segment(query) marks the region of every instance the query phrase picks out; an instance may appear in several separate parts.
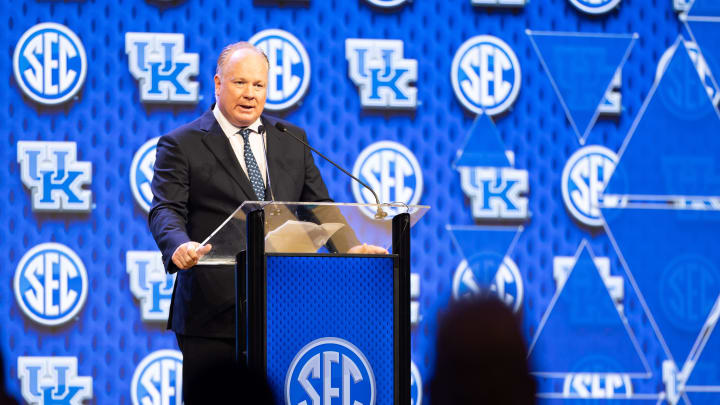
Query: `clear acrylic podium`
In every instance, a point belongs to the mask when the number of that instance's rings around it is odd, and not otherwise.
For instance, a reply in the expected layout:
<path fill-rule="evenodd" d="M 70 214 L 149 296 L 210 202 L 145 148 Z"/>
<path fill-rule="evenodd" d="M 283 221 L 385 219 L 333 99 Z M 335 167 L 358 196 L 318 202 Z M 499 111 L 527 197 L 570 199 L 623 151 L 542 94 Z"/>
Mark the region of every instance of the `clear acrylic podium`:
<path fill-rule="evenodd" d="M 354 392 L 368 397 L 363 402 L 410 404 L 410 230 L 430 207 L 395 204 L 308 203 L 300 202 L 261 202 L 249 201 L 242 204 L 202 244 L 212 244 L 212 250 L 200 260 L 199 265 L 235 265 L 236 317 L 236 358 L 241 362 L 246 352 L 248 367 L 266 375 L 275 395 L 286 403 L 301 403 L 308 390 L 321 389 L 323 381 L 310 379 L 299 385 L 292 368 L 303 361 L 302 354 L 324 341 L 343 342 L 359 352 L 368 369 L 366 378 L 357 380 Z M 349 254 L 350 249 L 363 244 L 386 248 L 389 254 Z"/>

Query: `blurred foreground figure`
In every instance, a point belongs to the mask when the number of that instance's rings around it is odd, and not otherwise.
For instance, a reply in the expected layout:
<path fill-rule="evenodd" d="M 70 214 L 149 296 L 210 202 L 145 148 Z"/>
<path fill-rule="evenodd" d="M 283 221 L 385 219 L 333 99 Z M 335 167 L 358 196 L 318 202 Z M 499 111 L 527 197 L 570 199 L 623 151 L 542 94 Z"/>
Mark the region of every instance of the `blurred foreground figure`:
<path fill-rule="evenodd" d="M 233 361 L 227 360 L 218 362 L 198 370 L 199 374 L 193 377 L 194 384 L 184 389 L 184 403 L 189 404 L 243 404 L 272 405 L 276 404 L 269 386 L 265 378 L 254 373 L 243 365 L 239 365 Z"/>
<path fill-rule="evenodd" d="M 475 404 L 500 405 L 530 405 L 535 403 L 536 381 L 530 374 L 527 359 L 527 351 L 520 327 L 520 320 L 508 307 L 495 298 L 482 297 L 469 299 L 454 303 L 440 321 L 438 330 L 435 366 L 435 373 L 429 384 L 430 403 L 434 405 Z"/>
<path fill-rule="evenodd" d="M 0 349 L 0 405 L 16 405 L 19 403 L 7 393 L 5 389 L 5 374 L 4 376 L 5 364 L 3 358 L 2 352 Z"/>

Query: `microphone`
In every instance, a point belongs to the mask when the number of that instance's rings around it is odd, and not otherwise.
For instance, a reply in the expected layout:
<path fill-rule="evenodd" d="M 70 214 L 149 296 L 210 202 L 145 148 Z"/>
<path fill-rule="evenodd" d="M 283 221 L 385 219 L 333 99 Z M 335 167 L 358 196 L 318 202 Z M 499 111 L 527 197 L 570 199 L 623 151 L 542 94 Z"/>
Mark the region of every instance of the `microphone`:
<path fill-rule="evenodd" d="M 387 213 L 383 211 L 380 205 L 379 198 L 372 188 L 371 188 L 365 183 L 350 173 L 332 160 L 327 157 L 311 146 L 289 130 L 282 122 L 276 122 L 275 127 L 282 132 L 287 134 L 324 159 L 333 165 L 348 176 L 350 177 L 371 192 L 375 199 L 378 208 L 374 218 L 381 219 L 386 217 Z"/>
<path fill-rule="evenodd" d="M 271 185 L 271 180 L 269 170 L 269 161 L 267 152 L 266 147 L 266 141 L 263 137 L 262 147 L 263 145 L 263 152 L 265 156 L 265 167 L 267 182 L 267 189 L 269 189 L 271 202 L 274 202 L 275 200 L 273 192 Z M 262 125 L 258 125 L 258 133 L 262 136 L 265 132 L 265 127 Z"/>
<path fill-rule="evenodd" d="M 280 210 L 275 204 L 275 198 L 273 192 L 271 183 L 271 179 L 269 171 L 269 160 L 266 148 L 266 140 L 264 137 L 262 142 L 264 155 L 265 155 L 265 167 L 267 182 L 267 189 L 269 190 L 270 196 L 271 204 L 274 208 L 270 213 L 270 215 L 280 215 Z M 258 128 L 258 133 L 262 136 L 265 132 L 265 128 L 262 124 Z"/>

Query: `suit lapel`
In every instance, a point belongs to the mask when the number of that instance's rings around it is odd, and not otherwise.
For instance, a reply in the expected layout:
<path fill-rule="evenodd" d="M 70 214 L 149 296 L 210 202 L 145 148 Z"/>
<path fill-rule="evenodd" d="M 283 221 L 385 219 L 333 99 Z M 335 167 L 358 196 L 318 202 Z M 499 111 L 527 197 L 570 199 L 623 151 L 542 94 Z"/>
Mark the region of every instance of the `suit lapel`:
<path fill-rule="evenodd" d="M 208 148 L 225 169 L 240 187 L 249 200 L 255 200 L 256 198 L 249 180 L 243 171 L 240 165 L 229 141 L 215 119 L 212 111 L 210 111 L 203 121 L 206 133 L 202 140 Z"/>

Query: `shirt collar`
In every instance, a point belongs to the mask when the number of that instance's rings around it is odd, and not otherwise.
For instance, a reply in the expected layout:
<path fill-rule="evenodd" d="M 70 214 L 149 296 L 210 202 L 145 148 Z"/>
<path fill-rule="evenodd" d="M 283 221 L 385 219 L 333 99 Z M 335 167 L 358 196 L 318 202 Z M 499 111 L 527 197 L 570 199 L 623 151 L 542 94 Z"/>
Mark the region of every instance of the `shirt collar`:
<path fill-rule="evenodd" d="M 234 135 L 238 133 L 242 128 L 234 126 L 224 115 L 220 110 L 217 102 L 212 110 L 214 115 L 224 134 L 229 138 Z M 256 133 L 259 133 L 258 129 L 262 124 L 260 117 L 258 117 L 254 122 L 247 127 L 249 129 Z"/>

